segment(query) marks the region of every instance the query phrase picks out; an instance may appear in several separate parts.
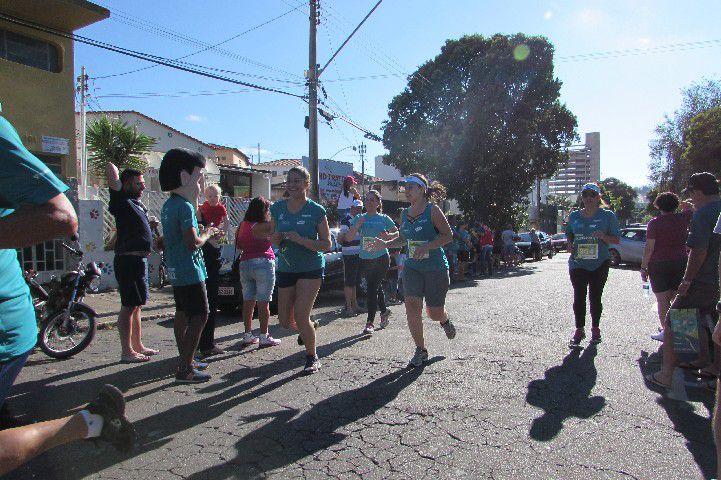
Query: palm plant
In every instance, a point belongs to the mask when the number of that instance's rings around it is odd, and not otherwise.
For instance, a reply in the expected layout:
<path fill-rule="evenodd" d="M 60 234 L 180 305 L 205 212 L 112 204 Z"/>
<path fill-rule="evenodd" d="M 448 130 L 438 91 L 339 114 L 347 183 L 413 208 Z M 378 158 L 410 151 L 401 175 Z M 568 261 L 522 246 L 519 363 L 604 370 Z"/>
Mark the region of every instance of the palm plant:
<path fill-rule="evenodd" d="M 86 136 L 89 156 L 88 161 L 93 172 L 97 178 L 104 178 L 106 165 L 109 160 L 121 170 L 128 168 L 144 171 L 147 166 L 147 161 L 143 159 L 143 155 L 149 152 L 157 142 L 154 138 L 137 131 L 137 129 L 120 120 L 112 120 L 104 116 L 89 125 Z"/>

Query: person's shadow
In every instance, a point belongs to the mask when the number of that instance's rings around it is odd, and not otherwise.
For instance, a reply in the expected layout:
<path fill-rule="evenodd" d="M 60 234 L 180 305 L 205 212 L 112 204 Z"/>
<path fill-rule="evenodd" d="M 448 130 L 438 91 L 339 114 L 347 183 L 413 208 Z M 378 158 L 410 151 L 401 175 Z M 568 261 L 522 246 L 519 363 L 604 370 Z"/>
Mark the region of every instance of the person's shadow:
<path fill-rule="evenodd" d="M 346 435 L 337 431 L 343 427 L 370 416 L 396 398 L 401 391 L 413 383 L 423 373 L 423 368 L 401 368 L 358 388 L 341 392 L 319 402 L 298 416 L 300 410 L 285 408 L 271 413 L 247 416 L 242 418 L 243 423 L 266 422 L 237 441 L 235 447 L 238 455 L 220 465 L 212 466 L 186 478 L 201 480 L 218 480 L 234 478 L 246 479 L 264 477 L 267 472 L 276 471 L 321 451 L 326 450 L 344 440 Z M 445 358 L 438 356 L 427 361 L 426 366 Z"/>
<path fill-rule="evenodd" d="M 601 396 L 591 396 L 592 389 L 595 385 L 597 377 L 597 371 L 594 361 L 597 351 L 596 345 L 590 345 L 581 352 L 580 348 L 573 350 L 564 358 L 562 363 L 547 370 L 543 379 L 532 380 L 528 385 L 527 402 L 544 410 L 543 414 L 533 420 L 529 433 L 534 440 L 543 441 L 549 441 L 556 437 L 561 430 L 566 419 L 573 416 L 586 419 L 600 412 L 606 404 L 605 398 Z"/>

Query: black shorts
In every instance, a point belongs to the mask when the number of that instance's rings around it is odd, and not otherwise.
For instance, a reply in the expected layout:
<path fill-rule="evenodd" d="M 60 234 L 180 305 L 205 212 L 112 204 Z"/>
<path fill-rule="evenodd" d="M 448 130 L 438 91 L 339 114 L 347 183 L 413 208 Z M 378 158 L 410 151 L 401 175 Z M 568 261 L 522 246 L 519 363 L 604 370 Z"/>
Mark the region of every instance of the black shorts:
<path fill-rule="evenodd" d="M 303 272 L 284 272 L 276 271 L 276 284 L 277 288 L 285 288 L 294 287 L 299 279 L 323 279 L 324 275 L 324 268 L 320 269 Z"/>
<path fill-rule="evenodd" d="M 359 285 L 360 281 L 360 260 L 359 255 L 342 255 L 344 271 L 344 287 L 354 287 Z"/>
<path fill-rule="evenodd" d="M 132 255 L 115 255 L 113 265 L 116 279 L 118 283 L 118 289 L 121 300 L 121 305 L 127 307 L 135 307 L 145 305 L 148 299 L 149 291 L 147 271 L 148 265 L 148 259 L 144 257 Z"/>
<path fill-rule="evenodd" d="M 648 273 L 653 293 L 663 292 L 673 290 L 677 290 L 683 278 L 686 266 L 686 259 L 677 260 L 653 262 L 649 264 Z"/>
<path fill-rule="evenodd" d="M 188 317 L 203 315 L 209 314 L 209 309 L 205 282 L 183 286 L 173 286 L 173 294 L 176 306 L 176 310 L 183 312 Z"/>

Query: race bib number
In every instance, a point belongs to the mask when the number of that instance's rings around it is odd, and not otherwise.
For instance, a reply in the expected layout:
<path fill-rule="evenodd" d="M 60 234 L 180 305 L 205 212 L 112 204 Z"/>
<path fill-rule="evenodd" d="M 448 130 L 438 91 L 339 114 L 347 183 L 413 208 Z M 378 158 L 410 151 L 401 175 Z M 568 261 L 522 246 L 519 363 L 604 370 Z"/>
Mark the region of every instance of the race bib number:
<path fill-rule="evenodd" d="M 371 243 L 375 241 L 375 237 L 362 237 L 362 250 L 366 251 L 370 251 L 369 246 Z"/>
<path fill-rule="evenodd" d="M 409 240 L 408 243 L 408 257 L 412 259 L 416 259 L 415 254 L 416 249 L 417 247 L 426 245 L 427 242 L 423 241 L 417 241 Z M 425 255 L 420 258 L 421 259 L 425 259 L 429 258 L 429 252 L 426 252 Z"/>
<path fill-rule="evenodd" d="M 598 243 L 578 243 L 577 246 L 576 255 L 576 259 L 581 260 L 596 260 L 599 258 L 598 251 Z"/>

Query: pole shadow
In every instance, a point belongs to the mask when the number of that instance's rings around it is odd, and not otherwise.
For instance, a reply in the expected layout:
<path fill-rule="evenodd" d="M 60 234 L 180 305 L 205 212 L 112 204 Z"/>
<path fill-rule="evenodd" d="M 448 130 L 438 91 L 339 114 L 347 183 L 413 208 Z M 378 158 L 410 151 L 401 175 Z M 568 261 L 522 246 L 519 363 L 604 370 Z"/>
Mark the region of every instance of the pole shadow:
<path fill-rule="evenodd" d="M 566 419 L 572 417 L 587 419 L 600 412 L 605 406 L 606 402 L 603 396 L 590 396 L 597 379 L 597 369 L 594 361 L 597 354 L 596 345 L 590 345 L 582 351 L 574 349 L 565 357 L 560 365 L 551 368 L 546 371 L 543 379 L 534 380 L 529 383 L 526 401 L 530 404 L 544 410 L 544 414 L 533 420 L 529 433 L 534 440 L 547 442 L 555 438 L 560 432 Z"/>

